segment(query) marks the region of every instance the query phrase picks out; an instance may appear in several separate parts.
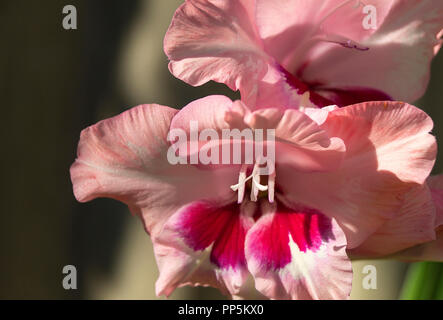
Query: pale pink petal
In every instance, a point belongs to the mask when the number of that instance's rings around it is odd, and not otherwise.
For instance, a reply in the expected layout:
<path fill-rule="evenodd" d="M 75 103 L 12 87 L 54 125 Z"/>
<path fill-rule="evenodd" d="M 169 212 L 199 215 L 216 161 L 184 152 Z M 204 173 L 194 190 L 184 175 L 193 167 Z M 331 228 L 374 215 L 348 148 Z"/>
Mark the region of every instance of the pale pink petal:
<path fill-rule="evenodd" d="M 437 44 L 434 48 L 434 55 L 437 55 L 443 44 L 443 28 L 438 35 L 437 33 Z"/>
<path fill-rule="evenodd" d="M 286 68 L 307 83 L 315 84 L 315 90 L 322 94 L 326 94 L 330 91 L 336 89 L 368 88 L 378 90 L 385 93 L 394 100 L 413 102 L 423 94 L 428 84 L 430 73 L 430 64 L 442 42 L 437 38 L 443 27 L 443 2 L 431 0 L 413 1 L 401 0 L 382 2 L 392 4 L 384 19 L 379 18 L 379 26 L 373 34 L 362 41 L 362 45 L 370 49 L 366 51 L 360 51 L 345 49 L 334 44 L 325 44 L 310 51 L 309 55 L 294 62 Z M 344 18 L 342 26 L 348 29 L 348 20 Z M 378 12 L 385 10 L 380 10 L 380 2 L 376 4 Z M 363 30 L 362 26 L 358 30 Z"/>
<path fill-rule="evenodd" d="M 171 61 L 169 67 L 171 72 L 180 79 L 192 85 L 197 86 L 212 80 L 226 84 L 233 90 L 242 90 L 253 79 L 259 80 L 267 71 L 267 62 L 268 58 L 262 51 L 256 34 L 255 27 L 251 20 L 253 8 L 253 1 L 247 1 L 187 0 L 176 12 L 166 35 L 164 44 L 165 52 Z"/>
<path fill-rule="evenodd" d="M 233 152 L 226 160 L 225 147 L 231 149 L 231 145 L 244 144 L 246 143 L 251 144 L 254 137 L 252 130 L 244 123 L 244 117 L 251 111 L 240 101 L 233 102 L 225 96 L 209 96 L 190 103 L 181 110 L 174 118 L 171 123 L 170 134 L 179 131 L 186 133 L 186 140 L 175 143 L 178 149 L 182 149 L 181 157 L 187 158 L 189 162 L 194 164 L 202 169 L 214 169 L 220 166 L 234 166 L 240 164 L 233 161 Z M 235 134 L 231 137 L 232 129 L 237 129 L 240 136 L 243 130 L 247 129 L 251 135 L 251 140 L 244 141 L 238 140 Z M 211 164 L 204 167 L 200 166 L 202 154 L 209 154 L 213 151 L 216 151 L 218 155 L 211 158 Z M 229 138 L 224 138 L 225 132 Z M 240 150 L 244 150 L 243 146 Z"/>
<path fill-rule="evenodd" d="M 438 227 L 442 225 L 443 225 L 443 176 L 442 174 L 434 176 L 430 176 L 427 180 L 427 183 L 430 189 L 436 210 L 436 222 L 435 226 Z"/>
<path fill-rule="evenodd" d="M 405 250 L 395 254 L 390 257 L 410 262 L 419 261 L 430 261 L 443 262 L 443 230 L 438 231 L 436 236 L 436 240 L 419 245 Z"/>
<path fill-rule="evenodd" d="M 212 171 L 198 169 L 189 165 L 173 165 L 168 162 L 167 153 L 169 146 L 167 135 L 171 120 L 178 111 L 167 107 L 156 105 L 142 105 L 131 109 L 115 117 L 100 122 L 86 129 L 82 132 L 78 148 L 77 158 L 71 169 L 71 177 L 75 196 L 79 201 L 84 202 L 100 197 L 109 197 L 126 203 L 133 213 L 141 216 L 145 224 L 147 231 L 153 235 L 161 230 L 162 223 L 181 206 L 196 199 L 206 199 L 226 197 L 231 196 L 229 187 L 237 178 L 238 172 L 227 169 Z M 211 188 L 206 187 L 211 184 Z"/>
<path fill-rule="evenodd" d="M 354 256 L 367 257 L 378 257 L 394 253 L 419 244 L 435 240 L 435 208 L 428 187 L 426 186 L 417 186 L 403 196 L 404 203 L 394 218 L 390 219 L 380 228 L 358 247 L 349 252 Z"/>
<path fill-rule="evenodd" d="M 286 67 L 296 64 L 294 60 L 302 61 L 305 56 L 317 43 L 323 39 L 327 40 L 328 35 L 340 36 L 357 41 L 361 41 L 374 33 L 374 29 L 365 29 L 362 24 L 365 16 L 362 12 L 364 6 L 356 0 L 347 1 L 341 0 L 325 0 L 321 1 L 301 0 L 257 0 L 256 19 L 260 36 L 264 39 L 265 49 Z M 377 7 L 377 22 L 382 23 L 392 2 L 383 0 L 375 0 L 370 2 Z"/>
<path fill-rule="evenodd" d="M 277 141 L 276 146 L 276 164 L 287 164 L 300 171 L 318 171 L 331 170 L 340 166 L 342 160 L 345 152 L 345 147 L 342 140 L 334 137 L 330 138 L 325 130 L 320 127 L 317 123 L 304 113 L 296 110 L 285 110 L 273 108 L 274 109 L 263 109 L 253 112 L 247 120 L 248 125 L 256 129 L 274 129 Z"/>
<path fill-rule="evenodd" d="M 272 299 L 348 299 L 351 290 L 352 274 L 351 263 L 346 254 L 346 241 L 343 233 L 334 220 L 330 219 L 318 212 L 311 210 L 292 210 L 279 203 L 276 208 L 266 203 L 262 203 L 264 214 L 249 231 L 246 240 L 246 257 L 249 271 L 254 275 L 257 290 Z"/>
<path fill-rule="evenodd" d="M 331 101 L 324 98 L 311 91 L 311 97 L 307 101 L 303 101 L 303 94 L 309 91 L 309 87 L 290 74 L 273 59 L 275 58 L 270 58 L 266 73 L 261 79 L 249 78 L 248 86 L 241 90 L 242 94 L 242 100 L 249 106 L 255 109 L 268 108 L 274 107 L 287 108 L 311 107 L 312 108 L 322 107 L 331 104 Z"/>
<path fill-rule="evenodd" d="M 322 125 L 327 119 L 329 112 L 333 111 L 339 108 L 337 105 L 329 105 L 331 106 L 326 106 L 322 108 L 306 108 L 302 111 L 306 114 L 319 125 Z"/>
<path fill-rule="evenodd" d="M 202 253 L 193 251 L 185 246 L 180 239 L 175 238 L 176 234 L 170 232 L 166 229 L 162 233 L 162 237 L 156 239 L 153 243 L 155 256 L 160 273 L 155 286 L 156 295 L 169 297 L 177 287 L 181 287 L 186 285 L 193 286 L 209 286 L 217 288 L 224 294 L 229 294 L 225 286 L 217 280 L 214 272 L 214 268 L 209 261 L 209 256 L 207 252 Z M 168 235 L 170 236 L 169 240 L 163 237 Z"/>
<path fill-rule="evenodd" d="M 323 126 L 331 137 L 339 137 L 344 141 L 347 149 L 348 165 L 363 169 L 365 165 L 371 164 L 376 155 L 377 171 L 383 171 L 392 173 L 402 181 L 423 184 L 430 173 L 435 162 L 437 148 L 435 139 L 430 133 L 433 127 L 433 121 L 425 112 L 411 105 L 400 102 L 369 102 L 338 109 L 329 113 L 328 119 Z"/>
<path fill-rule="evenodd" d="M 192 150 L 201 152 L 213 148 L 218 149 L 218 164 L 222 163 L 223 147 L 227 144 L 242 144 L 242 150 L 246 150 L 245 144 L 254 142 L 231 139 L 224 139 L 223 130 L 228 129 L 248 130 L 256 143 L 262 142 L 256 136 L 258 129 L 263 130 L 263 139 L 266 139 L 268 129 L 275 130 L 276 142 L 275 148 L 277 155 L 275 160 L 279 163 L 287 163 L 301 171 L 317 171 L 330 170 L 339 166 L 344 154 L 345 148 L 343 142 L 337 138 L 330 139 L 324 129 L 304 113 L 294 110 L 286 110 L 274 108 L 261 109 L 253 112 L 239 100 L 233 103 L 230 99 L 222 96 L 210 96 L 191 103 L 182 109 L 173 119 L 171 125 L 171 131 L 178 129 L 184 130 L 190 138 L 191 134 L 190 124 L 194 120 L 198 125 L 194 131 L 200 133 L 208 129 L 215 130 L 218 134 L 218 140 L 209 142 L 200 141 L 193 150 L 190 146 L 186 146 L 187 154 L 194 154 Z M 186 140 L 187 145 L 193 143 Z M 269 146 L 265 140 L 264 145 Z M 253 158 L 257 158 L 254 153 Z"/>
<path fill-rule="evenodd" d="M 403 253 L 399 253 L 402 257 L 407 252 L 411 260 L 413 256 L 412 253 L 417 252 L 417 259 L 421 256 L 428 260 L 443 259 L 443 250 L 443 246 L 440 246 L 440 240 L 434 241 L 436 237 L 435 232 L 439 227 L 443 225 L 443 175 L 439 175 L 428 177 L 426 186 L 420 186 L 413 189 L 405 196 L 405 203 L 399 211 L 399 215 L 390 220 L 372 235 L 359 247 L 351 251 L 351 255 L 371 257 L 389 254 L 417 245 L 417 248 L 411 248 Z M 442 252 L 438 253 L 438 247 Z"/>
<path fill-rule="evenodd" d="M 328 132 L 329 136 L 341 138 L 346 146 L 346 155 L 340 168 L 336 171 L 310 174 L 295 172 L 284 166 L 277 168 L 277 181 L 284 193 L 294 201 L 319 210 L 328 216 L 335 217 L 346 234 L 349 248 L 357 247 L 388 220 L 394 217 L 403 204 L 402 198 L 413 187 L 424 183 L 434 164 L 436 153 L 436 145 L 434 137 L 429 134 L 433 126 L 432 121 L 423 111 L 406 104 L 395 102 L 373 102 L 346 107 L 330 112 L 327 120 L 322 127 Z"/>
<path fill-rule="evenodd" d="M 244 253 L 244 243 L 246 233 L 253 223 L 252 217 L 246 215 L 245 208 L 238 205 L 233 201 L 230 205 L 196 201 L 182 208 L 168 220 L 161 235 L 154 240 L 154 248 L 160 271 L 160 275 L 156 285 L 157 295 L 169 295 L 176 287 L 186 285 L 199 285 L 216 287 L 232 295 L 239 294 L 247 279 L 248 275 Z"/>
<path fill-rule="evenodd" d="M 285 76 L 287 82 L 293 90 L 293 94 L 302 94 L 309 91 L 312 104 L 319 107 L 335 104 L 343 106 L 366 101 L 392 100 L 390 96 L 383 91 L 362 85 L 355 81 L 350 85 L 343 87 L 335 86 L 335 79 L 330 79 L 326 82 L 318 80 L 336 61 L 327 60 L 331 63 L 325 70 L 317 70 L 314 81 L 309 75 L 310 65 L 315 65 L 317 56 L 322 56 L 332 48 L 353 56 L 368 50 L 367 46 L 358 43 L 374 33 L 374 29 L 365 29 L 362 24 L 366 16 L 363 12 L 365 5 L 357 0 L 325 0 L 320 2 L 305 0 L 278 0 L 274 1 L 258 0 L 256 14 L 259 33 L 263 40 L 265 51 L 276 60 Z M 377 7 L 377 22 L 382 23 L 391 6 L 391 2 L 382 0 L 375 0 L 370 3 Z"/>
<path fill-rule="evenodd" d="M 208 96 L 190 103 L 180 110 L 180 111 L 172 120 L 170 130 L 181 129 L 189 134 L 191 130 L 190 126 L 191 122 L 198 122 L 198 133 L 205 129 L 212 129 L 218 132 L 222 130 L 230 127 L 225 120 L 225 115 L 233 106 L 233 102 L 227 97 L 219 95 L 214 95 L 212 96 Z"/>
<path fill-rule="evenodd" d="M 324 106 L 335 104 L 342 106 L 365 101 L 398 100 L 413 101 L 422 94 L 428 82 L 430 61 L 441 46 L 443 4 L 431 0 L 417 1 L 397 0 L 392 1 L 374 0 L 369 4 L 377 9 L 377 29 L 364 27 L 363 23 L 368 14 L 364 11 L 365 3 L 354 0 L 325 0 L 320 4 L 307 0 L 246 1 L 189 0 L 177 10 L 165 39 L 165 51 L 171 61 L 170 70 L 177 77 L 193 85 L 200 85 L 210 80 L 225 83 L 232 89 L 241 91 L 243 101 L 252 108 L 281 107 L 298 108 L 302 102 L 301 95 L 309 91 L 311 95 L 307 107 Z"/>
<path fill-rule="evenodd" d="M 164 48 L 167 55 L 170 60 L 169 69 L 174 76 L 194 86 L 199 86 L 211 80 L 226 84 L 233 90 L 240 90 L 244 102 L 249 106 L 255 108 L 278 107 L 298 107 L 300 102 L 300 95 L 306 91 L 306 86 L 302 84 L 296 87 L 288 83 L 284 72 L 274 59 L 263 51 L 261 40 L 257 34 L 255 22 L 255 1 L 249 0 L 229 0 L 225 1 L 211 0 L 207 1 L 197 0 L 188 0 L 176 11 L 171 24 L 165 37 Z"/>

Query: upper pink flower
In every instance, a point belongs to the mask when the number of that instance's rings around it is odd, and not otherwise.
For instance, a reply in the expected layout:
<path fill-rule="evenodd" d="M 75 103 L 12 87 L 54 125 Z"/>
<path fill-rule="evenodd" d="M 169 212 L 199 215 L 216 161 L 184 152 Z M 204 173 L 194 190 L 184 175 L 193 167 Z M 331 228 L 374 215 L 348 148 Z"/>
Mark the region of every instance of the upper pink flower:
<path fill-rule="evenodd" d="M 433 125 L 431 119 L 417 108 L 398 102 L 375 102 L 353 105 L 341 109 L 319 110 L 309 116 L 299 111 L 268 108 L 252 111 L 242 103 L 220 96 L 211 96 L 191 103 L 179 111 L 159 105 L 142 105 L 83 130 L 80 140 L 77 159 L 70 170 L 76 199 L 83 202 L 99 197 L 109 197 L 125 202 L 134 213 L 141 217 L 152 239 L 160 273 L 156 286 L 157 293 L 168 295 L 178 286 L 187 284 L 215 286 L 234 296 L 241 296 L 247 280 L 252 274 L 257 290 L 269 298 L 286 299 L 329 298 L 346 298 L 351 290 L 352 269 L 345 250 L 363 247 L 366 251 L 378 249 L 388 254 L 435 238 L 435 206 L 422 188 L 435 162 L 436 148 L 435 139 L 429 133 Z M 219 132 L 224 129 L 275 129 L 276 140 L 275 171 L 260 177 L 255 164 L 232 165 L 170 164 L 166 158 L 171 145 L 167 135 L 177 129 L 190 133 L 192 121 L 198 121 L 200 133 L 209 128 Z M 388 249 L 376 241 L 365 245 L 378 230 L 398 218 L 395 228 L 383 230 L 389 242 Z M 420 208 L 420 212 L 410 215 L 411 207 Z M 410 232 L 408 241 L 403 240 L 405 231 Z M 209 142 L 201 140 L 200 151 Z M 210 141 L 222 146 L 225 141 Z"/>
<path fill-rule="evenodd" d="M 251 107 L 299 107 L 301 94 L 309 91 L 311 104 L 321 107 L 333 104 L 343 106 L 365 101 L 384 100 L 396 100 L 412 102 L 423 94 L 429 80 L 430 62 L 442 44 L 443 18 L 443 1 L 427 0 L 347 0 L 187 0 L 176 12 L 165 38 L 164 49 L 170 60 L 169 69 L 175 76 L 196 87 L 211 80 L 227 84 L 232 90 L 240 90 L 244 102 Z M 371 23 L 375 28 L 365 27 L 364 22 L 370 12 L 363 9 L 370 4 L 377 9 Z"/>

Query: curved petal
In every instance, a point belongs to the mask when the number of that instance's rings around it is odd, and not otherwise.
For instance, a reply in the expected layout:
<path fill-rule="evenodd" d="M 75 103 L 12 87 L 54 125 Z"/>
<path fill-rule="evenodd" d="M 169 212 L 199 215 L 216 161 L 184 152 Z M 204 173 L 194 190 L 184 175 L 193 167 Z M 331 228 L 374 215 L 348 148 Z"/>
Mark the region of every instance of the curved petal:
<path fill-rule="evenodd" d="M 375 257 L 383 256 L 394 253 L 419 244 L 435 240 L 435 207 L 428 188 L 426 185 L 416 187 L 402 197 L 404 199 L 404 203 L 395 217 L 389 220 L 380 228 L 358 247 L 350 251 L 353 256 Z"/>
<path fill-rule="evenodd" d="M 307 148 L 313 146 L 319 146 L 326 147 L 330 145 L 330 139 L 327 132 L 308 116 L 302 112 L 295 110 L 285 110 L 274 108 L 270 108 L 266 109 L 263 109 L 253 112 L 247 121 L 250 127 L 256 129 L 275 129 L 276 137 L 285 142 L 299 145 Z"/>
<path fill-rule="evenodd" d="M 402 251 L 390 257 L 406 261 L 430 261 L 443 262 L 443 230 L 438 231 L 436 236 L 436 240 L 419 245 Z"/>
<path fill-rule="evenodd" d="M 381 20 L 376 31 L 361 43 L 370 49 L 366 51 L 347 50 L 332 44 L 325 44 L 312 51 L 296 65 L 287 69 L 302 78 L 305 82 L 315 84 L 316 90 L 335 89 L 344 89 L 358 87 L 378 90 L 397 100 L 412 102 L 419 98 L 424 92 L 428 84 L 430 73 L 430 63 L 441 45 L 439 34 L 443 28 L 443 2 L 430 0 L 417 1 L 398 0 L 394 1 L 382 1 L 392 4 L 385 18 Z M 380 4 L 376 4 L 379 13 Z"/>
<path fill-rule="evenodd" d="M 244 102 L 249 106 L 254 108 L 275 107 L 298 107 L 301 100 L 299 95 L 306 91 L 295 92 L 287 82 L 283 73 L 273 59 L 263 51 L 261 41 L 256 31 L 255 18 L 255 1 L 247 0 L 208 1 L 196 0 L 187 0 L 176 12 L 166 35 L 164 43 L 164 49 L 170 61 L 169 68 L 172 74 L 178 78 L 194 86 L 199 86 L 211 80 L 225 84 L 235 91 L 240 90 Z"/>
<path fill-rule="evenodd" d="M 205 129 L 212 129 L 218 132 L 229 127 L 228 123 L 225 120 L 225 114 L 233 108 L 233 102 L 227 97 L 219 95 L 212 95 L 214 96 L 209 96 L 193 101 L 180 110 L 180 111 L 172 120 L 170 130 L 179 129 L 183 129 L 188 135 L 191 131 L 190 122 L 198 122 L 198 133 Z"/>
<path fill-rule="evenodd" d="M 223 160 L 225 148 L 234 146 L 241 147 L 241 151 L 251 156 L 242 155 L 242 159 L 253 158 L 251 164 L 256 162 L 259 144 L 268 151 L 272 147 L 278 155 L 271 161 L 281 163 L 287 163 L 301 171 L 318 171 L 331 170 L 338 167 L 344 155 L 345 148 L 343 142 L 337 138 L 329 138 L 327 132 L 308 116 L 302 112 L 290 109 L 286 110 L 274 108 L 261 109 L 253 112 L 240 101 L 233 102 L 224 96 L 211 96 L 193 102 L 182 109 L 172 120 L 170 133 L 179 128 L 187 133 L 188 138 L 192 136 L 191 123 L 194 122 L 194 143 L 188 139 L 185 141 L 187 145 L 182 148 L 186 151 L 186 156 L 191 156 L 197 152 L 206 152 L 210 150 L 218 153 L 214 156 L 217 164 L 228 164 Z M 214 130 L 215 137 L 209 140 L 199 139 L 200 134 L 209 129 Z M 276 144 L 269 142 L 268 132 L 271 128 L 275 132 Z M 232 161 L 233 152 L 228 155 Z M 236 135 L 235 129 L 239 130 Z M 229 135 L 225 136 L 228 131 Z"/>
<path fill-rule="evenodd" d="M 300 171 L 325 171 L 335 169 L 339 167 L 344 156 L 345 148 L 343 141 L 337 138 L 330 138 L 325 130 L 320 127 L 317 123 L 304 113 L 296 110 L 289 109 L 285 110 L 273 108 L 271 109 L 263 109 L 253 112 L 247 120 L 248 125 L 252 128 L 257 129 L 274 129 L 277 141 L 276 146 L 276 165 L 287 164 Z"/>
<path fill-rule="evenodd" d="M 431 193 L 436 209 L 436 222 L 435 226 L 438 227 L 443 225 L 443 174 L 439 174 L 441 175 L 431 176 L 427 179 L 427 183 L 430 189 Z"/>
<path fill-rule="evenodd" d="M 406 197 L 407 201 L 403 207 L 401 216 L 390 221 L 380 230 L 368 239 L 363 245 L 363 251 L 361 247 L 350 253 L 359 256 L 377 255 L 396 252 L 406 248 L 412 247 L 395 254 L 395 258 L 418 261 L 422 260 L 443 261 L 443 232 L 440 231 L 435 234 L 435 230 L 440 230 L 443 225 L 443 175 L 432 176 L 427 179 L 427 186 L 417 188 Z M 435 211 L 435 219 L 428 214 Z M 386 235 L 390 235 L 388 239 L 382 240 Z M 394 250 L 389 250 L 392 246 L 394 244 Z M 388 250 L 384 249 L 388 245 Z M 371 251 L 366 251 L 376 247 Z"/>
<path fill-rule="evenodd" d="M 329 136 L 341 138 L 346 146 L 346 154 L 341 167 L 336 171 L 309 174 L 294 172 L 285 167 L 277 168 L 277 180 L 285 195 L 290 196 L 292 201 L 317 209 L 329 216 L 335 217 L 346 234 L 349 248 L 354 248 L 358 246 L 387 221 L 399 213 L 404 195 L 415 186 L 423 184 L 430 172 L 435 161 L 436 151 L 435 139 L 429 133 L 433 126 L 432 121 L 425 113 L 416 108 L 406 104 L 395 102 L 372 102 L 346 107 L 330 112 L 327 120 L 322 127 L 328 132 Z"/>
<path fill-rule="evenodd" d="M 330 219 L 318 212 L 310 210 L 292 210 L 279 203 L 277 208 L 267 203 L 262 203 L 262 210 L 264 214 L 248 232 L 246 240 L 246 257 L 249 271 L 254 275 L 257 290 L 272 299 L 348 299 L 351 290 L 352 274 L 352 268 L 351 263 L 346 254 L 346 241 L 343 233 L 334 220 Z"/>
<path fill-rule="evenodd" d="M 257 0 L 256 19 L 259 33 L 263 40 L 267 51 L 286 67 L 295 64 L 293 60 L 309 51 L 316 43 L 316 36 L 324 34 L 317 41 L 325 39 L 326 35 L 332 35 L 344 37 L 357 41 L 361 41 L 374 33 L 374 28 L 365 29 L 362 24 L 365 16 L 362 12 L 363 4 L 356 0 L 325 0 L 320 2 L 307 0 Z M 377 8 L 377 22 L 382 22 L 385 18 L 387 12 L 391 6 L 392 1 L 376 0 L 370 2 Z"/>
<path fill-rule="evenodd" d="M 429 175 L 435 162 L 437 149 L 435 138 L 430 133 L 433 128 L 433 121 L 425 112 L 411 105 L 400 102 L 369 102 L 350 106 L 332 111 L 323 127 L 331 137 L 339 137 L 345 142 L 347 150 L 348 166 L 363 166 L 372 160 L 371 157 L 376 156 L 377 171 L 393 172 L 401 181 L 423 184 Z"/>
<path fill-rule="evenodd" d="M 208 1 L 196 0 L 187 0 L 176 12 L 165 37 L 164 46 L 165 52 L 171 61 L 169 67 L 174 76 L 192 85 L 197 86 L 212 80 L 226 84 L 234 91 L 243 89 L 251 79 L 258 79 L 264 75 L 267 69 L 267 59 L 260 47 L 260 42 L 256 35 L 255 27 L 252 21 L 253 1 L 238 1 L 234 0 L 222 1 L 212 0 Z"/>
<path fill-rule="evenodd" d="M 306 108 L 302 111 L 306 114 L 319 125 L 321 125 L 327 120 L 329 112 L 333 111 L 339 108 L 337 105 L 330 105 L 322 108 Z"/>
<path fill-rule="evenodd" d="M 178 133 L 182 132 L 186 134 L 186 139 L 177 141 L 174 143 L 179 151 L 180 156 L 189 160 L 189 162 L 203 169 L 209 169 L 216 168 L 220 165 L 225 166 L 234 166 L 242 163 L 233 161 L 234 156 L 230 146 L 234 145 L 241 147 L 240 151 L 246 150 L 244 144 L 250 145 L 253 141 L 254 137 L 253 131 L 245 124 L 244 119 L 245 115 L 251 112 L 241 101 L 232 102 L 228 97 L 215 95 L 203 98 L 190 103 L 181 110 L 174 118 L 171 123 L 170 134 Z M 206 155 L 209 159 L 203 161 L 210 161 L 209 165 L 202 165 L 202 155 Z M 232 129 L 239 129 L 234 133 Z M 242 132 L 245 128 L 248 132 Z M 243 160 L 245 155 L 241 154 Z M 243 136 L 246 141 L 242 141 Z"/>
<path fill-rule="evenodd" d="M 171 61 L 170 70 L 177 77 L 193 85 L 200 85 L 210 80 L 225 83 L 232 89 L 241 91 L 243 102 L 254 108 L 279 107 L 298 108 L 302 102 L 301 95 L 308 91 L 311 95 L 309 107 L 326 106 L 333 103 L 342 106 L 363 101 L 398 100 L 412 101 L 421 96 L 428 82 L 430 61 L 441 46 L 443 5 L 430 0 L 418 1 L 397 0 L 391 1 L 373 0 L 370 5 L 376 9 L 376 29 L 364 27 L 363 23 L 368 14 L 364 3 L 356 0 L 326 0 L 319 4 L 307 0 L 245 1 L 189 0 L 177 10 L 165 39 L 165 51 Z M 381 72 L 385 77 L 379 78 Z"/>
<path fill-rule="evenodd" d="M 190 165 L 173 165 L 168 162 L 167 155 L 169 144 L 166 139 L 171 120 L 178 111 L 167 107 L 156 105 L 142 105 L 131 109 L 115 117 L 102 121 L 86 129 L 82 132 L 78 148 L 77 158 L 71 169 L 71 177 L 76 198 L 83 203 L 99 197 L 109 197 L 126 203 L 133 213 L 140 215 L 144 222 L 146 229 L 154 236 L 161 228 L 165 220 L 181 206 L 196 199 L 208 199 L 232 196 L 229 187 L 237 178 L 238 172 L 227 168 L 213 171 L 205 170 L 200 170 Z M 211 185 L 210 190 L 206 185 Z"/>
<path fill-rule="evenodd" d="M 252 217 L 248 215 L 248 211 L 236 203 L 222 204 L 197 201 L 182 208 L 168 220 L 161 235 L 154 240 L 154 248 L 160 271 L 160 275 L 156 285 L 157 295 L 169 295 L 177 286 L 188 285 L 207 285 L 219 288 L 232 295 L 239 294 L 248 277 L 244 252 L 244 243 L 246 233 L 253 223 Z"/>

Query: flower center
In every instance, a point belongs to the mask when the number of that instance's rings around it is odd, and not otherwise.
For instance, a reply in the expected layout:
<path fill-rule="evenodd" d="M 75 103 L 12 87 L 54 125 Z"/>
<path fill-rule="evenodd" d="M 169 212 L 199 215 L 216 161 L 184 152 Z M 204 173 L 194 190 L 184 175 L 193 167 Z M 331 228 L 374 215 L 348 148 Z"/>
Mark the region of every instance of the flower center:
<path fill-rule="evenodd" d="M 248 182 L 251 181 L 250 185 L 248 185 L 250 188 L 250 200 L 254 202 L 258 200 L 260 192 L 267 192 L 268 200 L 270 203 L 274 203 L 275 181 L 275 169 L 271 174 L 267 175 L 267 185 L 262 185 L 260 179 L 261 181 L 260 167 L 258 163 L 256 163 L 253 169 L 251 174 L 247 177 L 247 171 L 250 165 L 242 165 L 239 175 L 238 182 L 237 184 L 231 186 L 231 189 L 238 192 L 238 202 L 239 204 L 243 202 L 245 192 Z"/>

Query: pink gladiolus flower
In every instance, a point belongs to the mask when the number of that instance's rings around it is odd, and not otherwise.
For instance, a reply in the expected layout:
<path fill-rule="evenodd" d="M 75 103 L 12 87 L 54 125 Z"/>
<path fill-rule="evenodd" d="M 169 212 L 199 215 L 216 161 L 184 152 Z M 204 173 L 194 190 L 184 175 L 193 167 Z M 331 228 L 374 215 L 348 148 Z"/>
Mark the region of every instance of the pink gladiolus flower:
<path fill-rule="evenodd" d="M 366 250 L 397 251 L 435 238 L 435 208 L 425 183 L 435 161 L 436 145 L 434 137 L 429 134 L 433 126 L 432 120 L 417 108 L 401 102 L 372 102 L 313 112 L 310 116 L 293 109 L 270 108 L 253 111 L 241 102 L 233 102 L 224 96 L 211 96 L 192 102 L 180 111 L 159 105 L 141 105 L 86 129 L 81 134 L 77 159 L 70 169 L 75 197 L 83 203 L 98 197 L 110 197 L 126 203 L 132 212 L 140 217 L 152 239 L 160 273 L 156 286 L 156 294 L 168 296 L 176 287 L 184 285 L 211 285 L 234 297 L 245 296 L 244 289 L 248 279 L 253 279 L 257 290 L 269 299 L 346 299 L 351 291 L 352 269 L 345 249 L 356 250 L 361 246 Z M 275 129 L 275 170 L 267 176 L 257 175 L 256 164 L 226 165 L 170 164 L 166 156 L 171 145 L 167 135 L 177 129 L 190 132 L 190 121 L 198 121 L 200 133 L 210 128 L 218 132 L 224 129 Z M 379 229 L 384 227 L 382 236 L 388 241 L 388 249 L 376 239 L 366 244 Z M 199 148 L 204 148 L 206 141 L 200 141 Z M 390 230 L 385 226 L 395 220 Z M 410 239 L 403 239 L 407 231 Z"/>
<path fill-rule="evenodd" d="M 194 86 L 201 85 L 211 80 L 226 84 L 233 90 L 240 90 L 244 102 L 251 107 L 299 107 L 301 95 L 310 91 L 310 106 L 348 105 L 365 101 L 390 100 L 413 102 L 423 94 L 428 83 L 430 62 L 442 44 L 443 22 L 443 1 L 427 0 L 418 1 L 400 0 L 346 0 L 187 0 L 176 12 L 164 41 L 164 49 L 170 60 L 169 70 L 178 78 Z"/>

